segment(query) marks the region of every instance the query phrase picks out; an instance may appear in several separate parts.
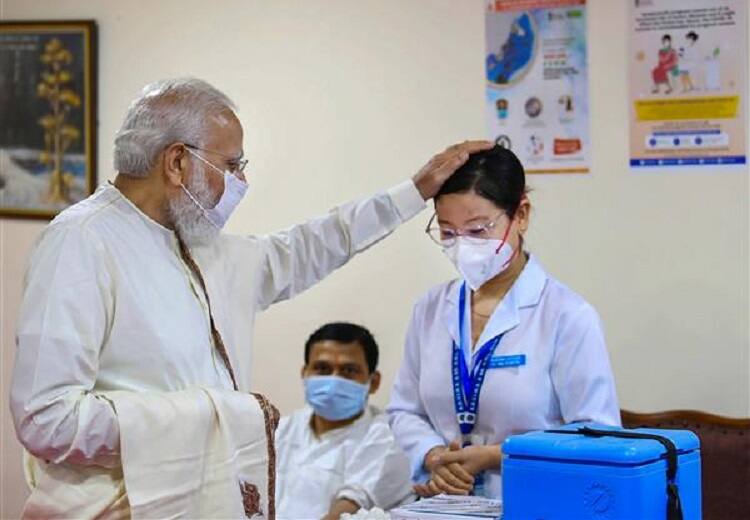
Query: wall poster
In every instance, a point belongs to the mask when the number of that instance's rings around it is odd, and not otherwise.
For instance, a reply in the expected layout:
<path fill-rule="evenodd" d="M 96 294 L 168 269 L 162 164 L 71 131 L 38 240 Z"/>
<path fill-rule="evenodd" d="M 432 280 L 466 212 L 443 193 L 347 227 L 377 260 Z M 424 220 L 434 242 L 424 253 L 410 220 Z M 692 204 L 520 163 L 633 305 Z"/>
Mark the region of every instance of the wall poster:
<path fill-rule="evenodd" d="M 586 0 L 487 0 L 485 20 L 486 54 L 486 118 L 491 139 L 515 152 L 529 173 L 585 173 L 589 171 L 590 156 Z"/>
<path fill-rule="evenodd" d="M 746 12 L 747 0 L 630 0 L 629 69 L 630 167 L 652 167 L 702 165 L 746 164 L 746 123 L 747 98 L 748 50 Z"/>

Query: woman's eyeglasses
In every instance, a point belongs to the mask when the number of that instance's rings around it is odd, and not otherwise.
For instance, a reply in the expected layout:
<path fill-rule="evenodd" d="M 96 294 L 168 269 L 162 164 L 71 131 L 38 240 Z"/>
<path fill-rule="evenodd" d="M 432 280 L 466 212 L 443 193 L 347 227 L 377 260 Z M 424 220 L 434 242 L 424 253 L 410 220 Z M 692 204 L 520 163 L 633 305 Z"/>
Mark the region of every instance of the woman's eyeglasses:
<path fill-rule="evenodd" d="M 491 238 L 490 234 L 502 217 L 507 215 L 502 213 L 496 218 L 483 223 L 479 223 L 463 230 L 458 230 L 439 226 L 436 221 L 437 214 L 434 213 L 427 225 L 425 231 L 434 243 L 442 247 L 450 247 L 455 244 L 459 236 L 478 242 Z"/>

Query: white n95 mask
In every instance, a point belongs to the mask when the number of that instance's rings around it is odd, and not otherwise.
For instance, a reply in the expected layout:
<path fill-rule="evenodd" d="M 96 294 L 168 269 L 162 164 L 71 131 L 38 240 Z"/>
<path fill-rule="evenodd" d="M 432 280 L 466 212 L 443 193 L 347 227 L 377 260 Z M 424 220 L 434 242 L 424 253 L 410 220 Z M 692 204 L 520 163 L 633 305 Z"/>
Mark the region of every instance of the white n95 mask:
<path fill-rule="evenodd" d="M 217 204 L 212 208 L 205 208 L 181 182 L 181 186 L 190 199 L 199 207 L 208 221 L 218 229 L 222 229 L 248 190 L 248 184 L 229 171 L 230 170 L 221 171 L 214 165 L 187 147 L 188 152 L 208 166 L 216 173 L 221 174 L 224 180 L 224 190 Z"/>
<path fill-rule="evenodd" d="M 485 283 L 505 270 L 510 263 L 514 255 L 513 247 L 505 240 L 493 239 L 485 239 L 481 240 L 459 236 L 454 244 L 443 248 L 443 252 L 451 261 L 472 290 L 476 291 Z"/>

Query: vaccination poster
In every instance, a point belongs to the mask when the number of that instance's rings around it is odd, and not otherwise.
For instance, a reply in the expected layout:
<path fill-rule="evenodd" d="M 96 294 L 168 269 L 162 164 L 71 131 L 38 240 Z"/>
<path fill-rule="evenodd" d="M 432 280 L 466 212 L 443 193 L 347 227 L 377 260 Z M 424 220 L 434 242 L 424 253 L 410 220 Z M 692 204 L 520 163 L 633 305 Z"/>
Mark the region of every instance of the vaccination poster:
<path fill-rule="evenodd" d="M 662 167 L 669 166 L 746 164 L 746 119 L 748 56 L 746 12 L 747 0 L 633 0 L 631 4 L 631 22 L 629 56 L 630 110 L 630 167 Z"/>
<path fill-rule="evenodd" d="M 524 164 L 528 173 L 588 173 L 590 152 L 587 48 L 586 31 L 586 0 L 487 0 L 485 24 L 486 50 L 486 116 L 491 139 L 515 152 Z"/>

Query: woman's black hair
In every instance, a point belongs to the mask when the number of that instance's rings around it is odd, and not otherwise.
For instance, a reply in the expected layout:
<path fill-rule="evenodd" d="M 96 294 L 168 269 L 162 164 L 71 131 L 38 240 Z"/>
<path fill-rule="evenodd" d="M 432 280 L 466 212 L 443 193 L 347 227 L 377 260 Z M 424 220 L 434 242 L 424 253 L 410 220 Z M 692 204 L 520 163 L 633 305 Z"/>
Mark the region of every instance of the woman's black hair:
<path fill-rule="evenodd" d="M 694 42 L 698 40 L 698 34 L 694 31 L 691 30 L 691 31 L 686 34 L 686 38 L 694 40 L 692 41 Z"/>
<path fill-rule="evenodd" d="M 496 146 L 491 149 L 471 154 L 467 162 L 459 168 L 443 185 L 435 197 L 435 203 L 443 195 L 458 193 L 472 192 L 494 203 L 498 208 L 504 210 L 509 217 L 513 217 L 526 193 L 525 176 L 524 169 L 520 161 L 512 151 L 500 146 Z"/>
<path fill-rule="evenodd" d="M 661 41 L 668 40 L 671 42 L 672 40 L 671 36 L 668 34 L 664 34 L 666 35 L 663 35 Z"/>

